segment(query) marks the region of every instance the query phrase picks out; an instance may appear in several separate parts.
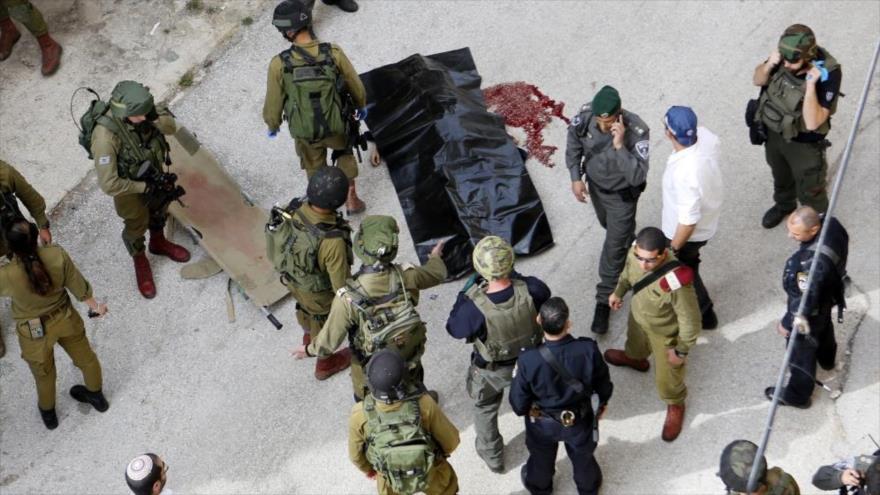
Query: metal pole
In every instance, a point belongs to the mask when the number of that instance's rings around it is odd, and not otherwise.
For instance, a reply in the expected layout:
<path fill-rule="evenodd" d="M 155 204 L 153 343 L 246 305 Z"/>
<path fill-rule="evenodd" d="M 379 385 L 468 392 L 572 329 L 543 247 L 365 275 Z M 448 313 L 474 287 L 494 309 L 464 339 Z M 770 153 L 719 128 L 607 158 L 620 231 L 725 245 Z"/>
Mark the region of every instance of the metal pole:
<path fill-rule="evenodd" d="M 809 333 L 809 328 L 804 317 L 807 295 L 813 286 L 813 276 L 819 258 L 818 254 L 825 241 L 830 221 L 825 221 L 823 225 L 819 236 L 816 253 L 812 260 L 807 280 L 807 288 L 803 293 L 792 327 L 792 333 L 789 338 L 783 362 L 777 380 L 771 405 L 763 435 L 756 454 L 756 462 L 753 463 L 747 486 L 749 494 L 754 492 L 757 484 L 758 468 L 760 464 L 757 460 L 763 457 L 766 449 L 781 395 L 784 378 L 797 340 L 794 332 Z M 853 145 L 866 102 L 870 86 L 880 53 L 880 39 L 878 39 L 867 75 L 853 124 L 846 145 L 842 159 L 841 166 L 836 175 L 828 208 L 826 214 L 826 219 L 830 219 L 838 197 L 843 178 L 847 169 Z"/>

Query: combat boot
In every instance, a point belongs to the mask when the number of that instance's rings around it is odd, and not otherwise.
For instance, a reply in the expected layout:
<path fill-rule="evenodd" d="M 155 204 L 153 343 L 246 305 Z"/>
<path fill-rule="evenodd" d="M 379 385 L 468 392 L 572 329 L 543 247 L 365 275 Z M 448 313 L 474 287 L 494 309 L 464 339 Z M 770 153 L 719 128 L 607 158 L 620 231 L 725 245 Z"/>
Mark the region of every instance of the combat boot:
<path fill-rule="evenodd" d="M 58 427 L 58 420 L 56 412 L 54 408 L 47 411 L 42 410 L 38 407 L 42 420 L 47 429 L 52 430 Z"/>
<path fill-rule="evenodd" d="M 190 254 L 187 249 L 166 239 L 163 230 L 150 230 L 149 248 L 149 252 L 156 255 L 166 256 L 176 262 L 186 262 L 190 260 Z"/>
<path fill-rule="evenodd" d="M 352 13 L 357 11 L 359 7 L 355 0 L 321 0 L 327 5 L 334 5 L 346 12 Z"/>
<path fill-rule="evenodd" d="M 594 313 L 593 321 L 591 327 L 591 332 L 598 334 L 606 334 L 608 330 L 609 326 L 610 307 L 608 304 L 597 302 Z"/>
<path fill-rule="evenodd" d="M 139 253 L 133 257 L 137 284 L 142 296 L 148 299 L 154 298 L 156 294 L 156 290 L 151 269 L 149 262 L 144 253 Z"/>
<path fill-rule="evenodd" d="M 648 371 L 650 365 L 647 359 L 634 359 L 627 356 L 623 350 L 613 349 L 607 349 L 604 354 L 605 361 L 609 364 L 616 366 L 627 366 L 640 372 L 644 372 Z"/>
<path fill-rule="evenodd" d="M 315 369 L 315 378 L 318 380 L 324 380 L 336 373 L 349 367 L 351 360 L 351 349 L 345 348 L 325 358 L 318 358 Z"/>
<path fill-rule="evenodd" d="M 74 385 L 69 391 L 70 395 L 79 402 L 90 404 L 99 412 L 104 412 L 108 410 L 109 405 L 104 395 L 100 390 L 95 392 L 89 391 L 84 385 Z"/>
<path fill-rule="evenodd" d="M 771 229 L 778 225 L 785 217 L 791 213 L 795 209 L 785 210 L 778 207 L 778 205 L 775 205 L 766 211 L 762 218 L 762 226 L 766 229 Z"/>
<path fill-rule="evenodd" d="M 366 204 L 358 197 L 354 181 L 352 179 L 348 191 L 348 196 L 346 202 L 347 215 L 353 215 L 365 211 Z"/>
<path fill-rule="evenodd" d="M 0 21 L 0 61 L 7 59 L 11 54 L 13 47 L 21 37 L 21 34 L 16 27 L 10 18 L 6 17 Z"/>
<path fill-rule="evenodd" d="M 1 358 L 5 355 L 6 349 L 5 344 L 3 340 L 2 333 L 2 329 L 0 329 L 0 358 Z"/>
<path fill-rule="evenodd" d="M 684 403 L 679 405 L 667 405 L 667 413 L 662 432 L 661 438 L 667 442 L 672 442 L 678 437 L 682 429 L 683 421 L 685 413 L 685 407 Z"/>
<path fill-rule="evenodd" d="M 63 50 L 60 44 L 59 44 L 47 33 L 37 38 L 42 52 L 42 64 L 41 71 L 44 76 L 49 76 L 56 72 L 60 64 L 60 58 Z"/>

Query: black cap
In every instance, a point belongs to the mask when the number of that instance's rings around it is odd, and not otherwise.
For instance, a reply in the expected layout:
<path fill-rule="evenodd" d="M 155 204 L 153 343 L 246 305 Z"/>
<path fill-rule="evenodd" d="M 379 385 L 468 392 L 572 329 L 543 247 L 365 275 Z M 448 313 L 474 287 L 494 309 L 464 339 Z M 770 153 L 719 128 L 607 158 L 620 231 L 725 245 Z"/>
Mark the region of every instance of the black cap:
<path fill-rule="evenodd" d="M 303 28 L 309 26 L 311 22 L 311 12 L 298 0 L 285 0 L 276 6 L 274 11 L 272 24 L 280 31 L 284 33 L 288 31 L 298 31 Z"/>
<path fill-rule="evenodd" d="M 335 210 L 344 204 L 347 198 L 349 186 L 349 182 L 346 176 L 339 168 L 331 166 L 323 166 L 310 178 L 307 189 L 307 196 L 309 203 L 315 206 L 331 210 Z"/>
<path fill-rule="evenodd" d="M 395 351 L 388 349 L 384 349 L 372 355 L 365 369 L 369 386 L 372 393 L 375 398 L 389 402 L 401 399 L 400 386 L 403 381 L 406 367 L 405 362 L 401 356 Z"/>

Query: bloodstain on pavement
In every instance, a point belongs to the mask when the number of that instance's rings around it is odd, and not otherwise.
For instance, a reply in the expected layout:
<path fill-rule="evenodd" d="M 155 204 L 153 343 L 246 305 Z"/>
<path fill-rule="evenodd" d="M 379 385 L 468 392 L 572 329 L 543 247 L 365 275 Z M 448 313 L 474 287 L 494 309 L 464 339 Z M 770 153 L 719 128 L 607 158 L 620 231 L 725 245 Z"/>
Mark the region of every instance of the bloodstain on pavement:
<path fill-rule="evenodd" d="M 507 126 L 522 128 L 525 132 L 527 137 L 526 148 L 530 156 L 546 166 L 553 167 L 551 157 L 558 148 L 554 146 L 544 145 L 543 130 L 551 121 L 553 117 L 559 118 L 569 125 L 570 120 L 563 115 L 564 102 L 557 102 L 541 92 L 536 86 L 522 82 L 514 82 L 495 85 L 484 89 L 483 96 L 489 109 L 505 118 Z"/>

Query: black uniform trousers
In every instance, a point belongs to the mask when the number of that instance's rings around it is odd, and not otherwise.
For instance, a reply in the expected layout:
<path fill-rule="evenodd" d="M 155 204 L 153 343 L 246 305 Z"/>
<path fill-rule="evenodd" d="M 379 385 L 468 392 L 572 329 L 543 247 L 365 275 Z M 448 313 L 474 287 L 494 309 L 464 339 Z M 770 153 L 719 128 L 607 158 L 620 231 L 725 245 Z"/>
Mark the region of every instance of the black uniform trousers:
<path fill-rule="evenodd" d="M 572 464 L 574 479 L 579 495 L 597 494 L 602 481 L 601 470 L 593 455 L 596 445 L 592 436 L 592 424 L 584 421 L 579 421 L 571 427 L 566 427 L 552 418 L 540 417 L 533 422 L 529 416 L 525 419 L 526 446 L 529 452 L 529 458 L 522 471 L 523 484 L 532 495 L 552 494 L 553 490 L 553 481 L 557 451 L 559 442 L 564 442 L 568 456 Z"/>
<path fill-rule="evenodd" d="M 698 242 L 686 242 L 676 254 L 676 257 L 685 265 L 691 268 L 694 273 L 694 279 L 693 283 L 697 296 L 701 314 L 705 315 L 709 311 L 713 309 L 713 303 L 703 282 L 699 273 L 700 257 L 700 249 L 706 245 L 707 241 L 700 241 Z"/>
<path fill-rule="evenodd" d="M 788 384 L 783 392 L 782 398 L 788 403 L 800 405 L 805 404 L 810 399 L 814 389 L 817 362 L 825 368 L 830 369 L 834 367 L 837 348 L 832 321 L 831 309 L 809 318 L 811 340 L 798 333 L 790 363 L 790 376 Z"/>

